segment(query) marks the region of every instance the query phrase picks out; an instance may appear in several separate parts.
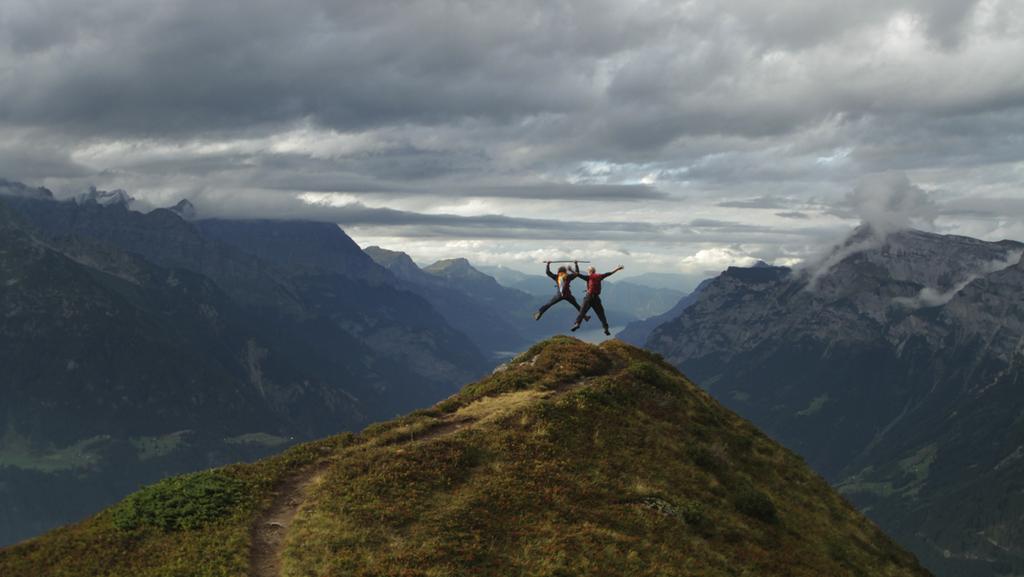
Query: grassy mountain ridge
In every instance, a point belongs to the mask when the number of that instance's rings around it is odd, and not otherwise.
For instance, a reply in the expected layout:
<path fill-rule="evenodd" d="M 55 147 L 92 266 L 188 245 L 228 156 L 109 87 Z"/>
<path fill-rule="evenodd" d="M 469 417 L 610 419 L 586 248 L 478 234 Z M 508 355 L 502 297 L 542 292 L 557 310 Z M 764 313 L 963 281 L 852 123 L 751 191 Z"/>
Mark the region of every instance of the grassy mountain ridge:
<path fill-rule="evenodd" d="M 74 575 L 245 575 L 259 552 L 251 549 L 266 510 L 286 480 L 304 474 L 312 481 L 294 521 L 288 524 L 278 558 L 283 576 L 319 575 L 928 575 L 909 554 L 903 552 L 794 456 L 726 409 L 655 355 L 613 340 L 596 347 L 563 336 L 538 344 L 492 374 L 433 407 L 347 435 L 301 445 L 273 459 L 170 479 L 145 489 L 92 518 L 0 552 L 0 573 L 8 577 Z"/>

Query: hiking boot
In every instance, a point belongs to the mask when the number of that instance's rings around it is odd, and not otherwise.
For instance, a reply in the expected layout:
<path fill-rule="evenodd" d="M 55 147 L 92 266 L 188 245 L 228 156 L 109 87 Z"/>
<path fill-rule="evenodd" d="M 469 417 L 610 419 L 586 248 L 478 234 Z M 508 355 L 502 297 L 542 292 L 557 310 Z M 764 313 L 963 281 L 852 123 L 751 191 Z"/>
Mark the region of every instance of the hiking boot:
<path fill-rule="evenodd" d="M 608 327 L 605 327 L 604 330 L 604 334 L 608 336 L 611 336 L 611 334 Z"/>
<path fill-rule="evenodd" d="M 577 331 L 580 327 L 579 323 L 574 325 L 570 328 L 571 332 L 573 332 Z"/>

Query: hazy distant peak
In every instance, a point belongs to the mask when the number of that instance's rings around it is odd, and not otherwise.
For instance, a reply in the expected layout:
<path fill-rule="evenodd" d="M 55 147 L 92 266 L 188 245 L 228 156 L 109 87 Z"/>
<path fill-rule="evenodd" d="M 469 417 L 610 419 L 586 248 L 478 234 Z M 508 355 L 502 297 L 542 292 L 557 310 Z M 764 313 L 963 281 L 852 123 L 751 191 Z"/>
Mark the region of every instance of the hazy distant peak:
<path fill-rule="evenodd" d="M 185 220 L 192 220 L 196 218 L 197 214 L 195 206 L 187 199 L 183 199 L 173 206 L 168 209 L 178 215 Z"/>
<path fill-rule="evenodd" d="M 370 246 L 363 250 L 375 263 L 389 270 L 401 278 L 407 278 L 423 275 L 423 272 L 407 253 L 399 251 L 388 250 L 378 246 Z"/>
<path fill-rule="evenodd" d="M 438 270 L 448 270 L 471 269 L 472 267 L 469 261 L 465 258 L 461 257 L 438 260 L 427 268 Z"/>
<path fill-rule="evenodd" d="M 473 276 L 486 277 L 488 276 L 474 268 L 466 258 L 456 258 L 439 260 L 423 269 L 427 272 L 438 275 L 447 276 Z"/>
<path fill-rule="evenodd" d="M 135 200 L 131 195 L 122 189 L 117 189 L 110 191 L 100 190 L 95 187 L 90 186 L 88 191 L 76 197 L 77 204 L 96 204 L 104 206 L 122 206 L 126 208 Z"/>
<path fill-rule="evenodd" d="M 485 291 L 495 290 L 501 286 L 494 278 L 473 267 L 466 258 L 451 258 L 437 261 L 422 270 L 432 275 L 460 283 L 462 288 L 476 286 L 474 290 Z"/>
<path fill-rule="evenodd" d="M 400 251 L 396 251 L 373 245 L 364 249 L 364 251 L 379 264 L 385 265 L 395 261 L 412 260 L 407 253 Z"/>
<path fill-rule="evenodd" d="M 0 178 L 0 196 L 8 196 L 46 200 L 54 200 L 52 192 L 48 189 L 44 187 L 39 187 L 33 188 L 19 182 L 10 181 Z"/>

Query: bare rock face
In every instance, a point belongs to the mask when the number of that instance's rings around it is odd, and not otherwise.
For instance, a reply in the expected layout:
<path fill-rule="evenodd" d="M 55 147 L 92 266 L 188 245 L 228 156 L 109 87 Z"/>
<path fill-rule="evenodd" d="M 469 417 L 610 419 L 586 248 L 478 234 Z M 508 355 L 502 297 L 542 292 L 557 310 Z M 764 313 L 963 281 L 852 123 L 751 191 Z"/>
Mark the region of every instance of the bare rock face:
<path fill-rule="evenodd" d="M 863 226 L 816 264 L 797 270 L 775 267 L 755 269 L 730 268 L 704 287 L 696 301 L 677 317 L 654 330 L 647 343 L 734 409 L 798 452 L 941 575 L 995 575 L 1024 569 L 1024 541 L 1013 529 L 1024 508 L 1010 497 L 1024 480 L 1024 462 L 1015 458 L 1024 442 L 1022 371 L 1024 356 L 1024 265 L 1020 264 L 1024 244 L 906 231 L 883 235 Z"/>

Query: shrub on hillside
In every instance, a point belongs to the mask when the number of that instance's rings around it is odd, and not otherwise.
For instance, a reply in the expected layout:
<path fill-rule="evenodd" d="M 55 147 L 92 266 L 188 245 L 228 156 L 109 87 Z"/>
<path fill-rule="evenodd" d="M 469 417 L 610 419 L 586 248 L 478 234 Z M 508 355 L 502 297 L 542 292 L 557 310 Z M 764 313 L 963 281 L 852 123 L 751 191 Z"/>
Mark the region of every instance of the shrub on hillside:
<path fill-rule="evenodd" d="M 742 513 L 748 516 L 765 522 L 775 524 L 778 520 L 776 508 L 773 502 L 766 494 L 751 487 L 747 487 L 740 490 L 735 499 L 734 503 L 737 510 Z"/>
<path fill-rule="evenodd" d="M 112 511 L 113 522 L 119 529 L 128 530 L 150 527 L 168 531 L 195 529 L 231 513 L 244 497 L 244 483 L 221 472 L 207 471 L 166 479 L 145 488 L 129 496 Z"/>

